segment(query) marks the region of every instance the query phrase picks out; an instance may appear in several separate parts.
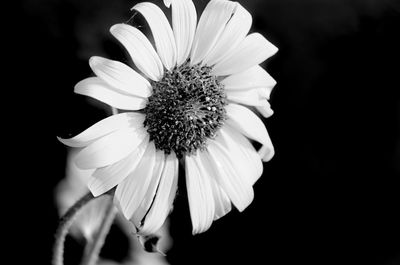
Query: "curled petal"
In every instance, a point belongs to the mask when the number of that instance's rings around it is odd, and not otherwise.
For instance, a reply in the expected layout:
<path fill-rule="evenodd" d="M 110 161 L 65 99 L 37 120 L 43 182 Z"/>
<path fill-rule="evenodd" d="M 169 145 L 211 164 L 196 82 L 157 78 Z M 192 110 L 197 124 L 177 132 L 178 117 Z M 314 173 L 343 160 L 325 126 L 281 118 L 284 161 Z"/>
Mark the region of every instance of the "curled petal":
<path fill-rule="evenodd" d="M 266 128 L 262 121 L 250 110 L 246 107 L 235 104 L 230 104 L 226 107 L 228 118 L 226 123 L 240 132 L 249 138 L 257 141 L 263 144 L 263 155 L 262 157 L 264 161 L 270 160 L 274 154 L 274 149 L 268 133 Z"/>
<path fill-rule="evenodd" d="M 261 147 L 258 152 L 260 156 L 264 162 L 267 162 L 271 160 L 275 153 L 274 148 L 271 142 L 269 142 Z"/>
<path fill-rule="evenodd" d="M 267 118 L 273 115 L 274 111 L 272 110 L 268 101 L 267 101 L 261 106 L 255 106 L 255 107 L 263 117 Z"/>

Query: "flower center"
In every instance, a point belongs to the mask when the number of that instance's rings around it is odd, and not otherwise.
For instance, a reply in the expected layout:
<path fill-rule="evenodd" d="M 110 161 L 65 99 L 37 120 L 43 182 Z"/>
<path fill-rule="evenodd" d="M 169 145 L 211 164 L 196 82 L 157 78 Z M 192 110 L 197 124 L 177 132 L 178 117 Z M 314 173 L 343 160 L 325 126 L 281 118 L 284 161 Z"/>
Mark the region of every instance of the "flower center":
<path fill-rule="evenodd" d="M 156 148 L 164 151 L 167 155 L 174 151 L 179 158 L 186 154 L 189 155 L 194 153 L 198 149 L 205 149 L 208 138 L 214 138 L 218 129 L 222 126 L 226 118 L 226 113 L 225 106 L 227 103 L 223 85 L 218 81 L 216 77 L 210 74 L 212 68 L 208 66 L 192 65 L 187 62 L 182 65 L 166 72 L 164 76 L 160 81 L 152 82 L 153 94 L 148 98 L 148 102 L 144 110 L 145 116 L 144 124 L 150 136 L 150 140 L 154 141 Z"/>

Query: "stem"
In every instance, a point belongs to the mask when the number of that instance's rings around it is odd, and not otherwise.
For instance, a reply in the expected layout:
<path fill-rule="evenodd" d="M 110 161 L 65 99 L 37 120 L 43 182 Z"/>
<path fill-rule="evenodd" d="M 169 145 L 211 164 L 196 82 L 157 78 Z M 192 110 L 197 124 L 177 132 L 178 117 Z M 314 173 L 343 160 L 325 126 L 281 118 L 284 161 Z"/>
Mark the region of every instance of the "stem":
<path fill-rule="evenodd" d="M 99 230 L 96 236 L 93 241 L 88 247 L 85 251 L 85 255 L 81 264 L 84 265 L 95 265 L 98 259 L 101 249 L 104 244 L 105 240 L 113 222 L 117 212 L 117 210 L 114 206 L 114 205 L 113 201 L 111 196 L 111 200 L 107 203 L 109 203 L 107 207 L 106 213 Z"/>
<path fill-rule="evenodd" d="M 64 246 L 65 238 L 68 233 L 69 229 L 73 223 L 75 217 L 86 204 L 93 199 L 94 199 L 93 195 L 89 192 L 76 202 L 64 215 L 61 219 L 55 236 L 56 240 L 54 246 L 53 252 L 53 256 L 52 265 L 62 265 L 63 263 Z"/>

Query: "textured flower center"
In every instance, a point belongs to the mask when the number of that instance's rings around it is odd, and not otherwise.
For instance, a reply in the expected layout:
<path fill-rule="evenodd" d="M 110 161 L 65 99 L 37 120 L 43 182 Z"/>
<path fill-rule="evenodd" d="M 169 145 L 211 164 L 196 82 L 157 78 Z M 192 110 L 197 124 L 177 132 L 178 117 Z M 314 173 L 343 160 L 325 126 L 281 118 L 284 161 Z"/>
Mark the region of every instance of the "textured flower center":
<path fill-rule="evenodd" d="M 216 77 L 210 74 L 212 68 L 208 66 L 192 65 L 187 62 L 182 65 L 166 72 L 163 78 L 157 82 L 152 82 L 153 91 L 144 110 L 146 116 L 144 124 L 150 136 L 150 140 L 154 141 L 156 148 L 163 151 L 168 154 L 174 151 L 179 158 L 186 154 L 190 155 L 199 148 L 204 149 L 207 143 L 207 139 L 215 137 L 217 131 L 223 124 L 226 118 L 225 104 L 227 104 L 223 85 L 218 81 Z"/>

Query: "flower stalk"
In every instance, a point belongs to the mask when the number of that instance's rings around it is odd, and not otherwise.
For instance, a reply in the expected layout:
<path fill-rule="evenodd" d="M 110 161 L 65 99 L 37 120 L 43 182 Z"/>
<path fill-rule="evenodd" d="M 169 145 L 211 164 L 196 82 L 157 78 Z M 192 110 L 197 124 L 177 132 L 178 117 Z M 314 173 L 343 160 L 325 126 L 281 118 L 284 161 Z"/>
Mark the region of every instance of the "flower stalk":
<path fill-rule="evenodd" d="M 63 258 L 64 252 L 65 239 L 71 226 L 74 222 L 75 218 L 85 206 L 93 200 L 100 197 L 94 197 L 91 192 L 89 192 L 76 202 L 64 215 L 60 220 L 58 229 L 56 231 L 52 265 L 64 265 L 64 260 Z M 93 241 L 89 242 L 85 249 L 84 255 L 81 265 L 95 265 L 98 259 L 102 247 L 117 213 L 117 210 L 114 205 L 113 200 L 113 189 L 111 192 L 103 194 L 102 196 L 108 196 L 109 198 L 105 216 L 97 233 Z"/>
<path fill-rule="evenodd" d="M 60 220 L 58 228 L 56 232 L 55 238 L 56 238 L 54 246 L 52 265 L 62 265 L 63 263 L 64 245 L 65 241 L 65 237 L 67 236 L 69 229 L 72 225 L 76 216 L 82 209 L 86 205 L 92 200 L 94 199 L 94 196 L 89 192 L 76 202 L 64 215 Z"/>

